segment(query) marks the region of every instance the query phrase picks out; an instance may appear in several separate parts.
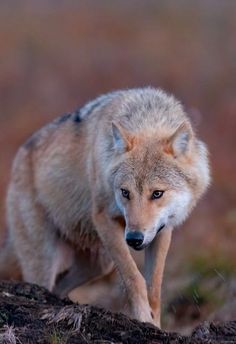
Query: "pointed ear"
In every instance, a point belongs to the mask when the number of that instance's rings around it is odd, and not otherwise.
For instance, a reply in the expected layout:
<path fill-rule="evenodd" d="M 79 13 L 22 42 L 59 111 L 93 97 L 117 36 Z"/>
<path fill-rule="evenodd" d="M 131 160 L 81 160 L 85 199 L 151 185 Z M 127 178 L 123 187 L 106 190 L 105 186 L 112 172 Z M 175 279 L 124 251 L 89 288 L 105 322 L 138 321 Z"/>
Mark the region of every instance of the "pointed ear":
<path fill-rule="evenodd" d="M 191 128 L 185 123 L 184 122 L 168 140 L 167 142 L 167 146 L 165 148 L 166 153 L 170 153 L 176 158 L 187 153 L 190 147 L 191 142 L 193 134 Z"/>
<path fill-rule="evenodd" d="M 114 145 L 115 148 L 118 152 L 123 153 L 126 151 L 130 150 L 132 147 L 131 142 L 131 138 L 125 129 L 123 128 L 119 125 L 112 122 L 112 130 Z"/>

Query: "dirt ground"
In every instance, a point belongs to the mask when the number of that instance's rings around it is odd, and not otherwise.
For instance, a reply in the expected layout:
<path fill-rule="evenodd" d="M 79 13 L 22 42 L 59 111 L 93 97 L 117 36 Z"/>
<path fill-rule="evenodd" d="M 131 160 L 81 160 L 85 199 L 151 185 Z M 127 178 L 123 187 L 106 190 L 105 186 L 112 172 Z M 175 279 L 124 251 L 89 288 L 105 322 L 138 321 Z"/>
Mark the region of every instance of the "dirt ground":
<path fill-rule="evenodd" d="M 21 344 L 19 343 L 30 344 L 59 344 L 92 343 L 101 344 L 110 343 L 137 344 L 186 343 L 210 343 L 214 344 L 219 343 L 236 343 L 236 321 L 221 323 L 205 323 L 197 327 L 189 337 L 163 331 L 147 323 L 142 323 L 130 319 L 122 314 L 116 313 L 112 313 L 103 309 L 85 305 L 73 304 L 68 300 L 61 301 L 44 289 L 34 285 L 1 282 L 0 287 L 0 344 Z"/>

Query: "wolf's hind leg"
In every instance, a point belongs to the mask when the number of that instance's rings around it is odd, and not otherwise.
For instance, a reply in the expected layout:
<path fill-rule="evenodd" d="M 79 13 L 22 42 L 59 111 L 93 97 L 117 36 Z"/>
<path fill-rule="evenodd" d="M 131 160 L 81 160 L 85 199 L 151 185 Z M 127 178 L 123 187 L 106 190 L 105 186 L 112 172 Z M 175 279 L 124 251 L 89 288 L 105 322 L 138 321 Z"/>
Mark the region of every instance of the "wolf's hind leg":
<path fill-rule="evenodd" d="M 55 284 L 57 274 L 66 269 L 72 264 L 73 258 L 73 250 L 58 238 L 53 228 L 48 227 L 44 222 L 41 229 L 46 230 L 41 240 L 35 240 L 26 236 L 19 239 L 24 241 L 19 248 L 16 241 L 16 250 L 20 266 L 22 270 L 23 280 L 30 283 L 34 283 L 44 287 L 51 291 Z"/>
<path fill-rule="evenodd" d="M 99 260 L 91 260 L 91 254 L 89 250 L 81 251 L 83 250 L 77 252 L 74 260 L 73 264 L 66 274 L 62 274 L 55 286 L 53 292 L 62 298 L 68 296 L 69 292 L 85 283 L 101 278 L 109 274 L 114 270 L 114 266 L 113 262 L 109 261 L 106 265 L 102 265 Z"/>
<path fill-rule="evenodd" d="M 45 287 L 51 291 L 54 286 L 56 276 L 63 268 L 67 269 L 72 262 L 73 251 L 59 238 L 56 229 L 54 225 L 39 202 L 36 202 L 33 193 L 30 189 L 26 190 L 19 189 L 13 184 L 9 190 L 8 199 L 8 222 L 11 240 L 14 246 L 15 253 L 21 269 L 24 281 L 37 284 Z"/>
<path fill-rule="evenodd" d="M 3 245 L 0 249 L 0 280 L 6 280 L 11 279 L 20 280 L 21 278 L 21 272 L 17 258 L 15 252 L 14 247 L 9 237 L 5 240 L 5 241 Z"/>
<path fill-rule="evenodd" d="M 46 243 L 40 247 L 35 254 L 35 258 L 26 263 L 25 259 L 20 259 L 21 264 L 23 273 L 24 280 L 31 283 L 35 283 L 42 286 L 46 287 L 51 292 L 55 286 L 57 275 L 68 269 L 71 265 L 73 260 L 73 250 L 70 251 L 70 248 L 65 244 L 59 240 L 45 237 Z M 33 253 L 28 250 L 26 254 L 23 250 L 22 253 L 32 257 Z M 50 243 L 50 248 L 49 245 L 49 241 Z"/>

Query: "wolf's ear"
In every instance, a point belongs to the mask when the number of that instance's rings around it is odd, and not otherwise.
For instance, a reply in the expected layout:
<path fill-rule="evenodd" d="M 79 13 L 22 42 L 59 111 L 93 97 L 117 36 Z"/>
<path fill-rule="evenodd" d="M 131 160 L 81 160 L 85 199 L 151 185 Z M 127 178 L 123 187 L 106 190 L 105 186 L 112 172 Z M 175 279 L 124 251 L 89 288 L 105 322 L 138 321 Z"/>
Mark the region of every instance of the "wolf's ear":
<path fill-rule="evenodd" d="M 113 122 L 112 123 L 112 131 L 114 143 L 114 146 L 117 151 L 121 153 L 123 153 L 126 151 L 130 150 L 132 147 L 131 138 L 127 131 L 119 125 L 118 125 Z"/>
<path fill-rule="evenodd" d="M 169 139 L 168 138 L 167 145 L 165 151 L 172 154 L 175 158 L 185 154 L 189 151 L 190 146 L 193 135 L 192 131 L 190 127 L 190 126 L 185 123 L 183 123 Z"/>

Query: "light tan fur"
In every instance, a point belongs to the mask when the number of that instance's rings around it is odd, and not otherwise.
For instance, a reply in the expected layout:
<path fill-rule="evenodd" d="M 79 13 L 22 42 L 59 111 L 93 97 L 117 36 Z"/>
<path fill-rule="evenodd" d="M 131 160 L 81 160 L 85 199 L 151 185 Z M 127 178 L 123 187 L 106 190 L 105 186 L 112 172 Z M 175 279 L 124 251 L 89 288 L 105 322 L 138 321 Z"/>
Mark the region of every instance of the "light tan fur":
<path fill-rule="evenodd" d="M 100 97 L 84 106 L 80 111 L 60 117 L 34 134 L 19 150 L 14 161 L 7 199 L 7 219 L 9 230 L 9 242 L 21 268 L 24 280 L 42 285 L 64 296 L 73 288 L 99 276 L 109 273 L 115 266 L 119 272 L 126 290 L 131 316 L 139 320 L 151 322 L 160 327 L 160 303 L 161 285 L 166 255 L 170 244 L 172 228 L 183 222 L 207 187 L 209 179 L 207 152 L 204 144 L 196 138 L 189 120 L 182 107 L 176 99 L 160 90 L 148 87 L 141 89 L 134 89 L 114 92 Z M 145 262 L 145 279 L 139 271 L 131 255 L 127 244 L 129 235 L 138 232 L 143 238 L 143 243 L 135 249 L 146 249 Z M 162 197 L 153 200 L 153 193 L 156 189 L 163 192 Z M 1 252 L 0 259 L 0 266 L 7 264 Z M 125 198 L 123 189 L 129 193 Z"/>

